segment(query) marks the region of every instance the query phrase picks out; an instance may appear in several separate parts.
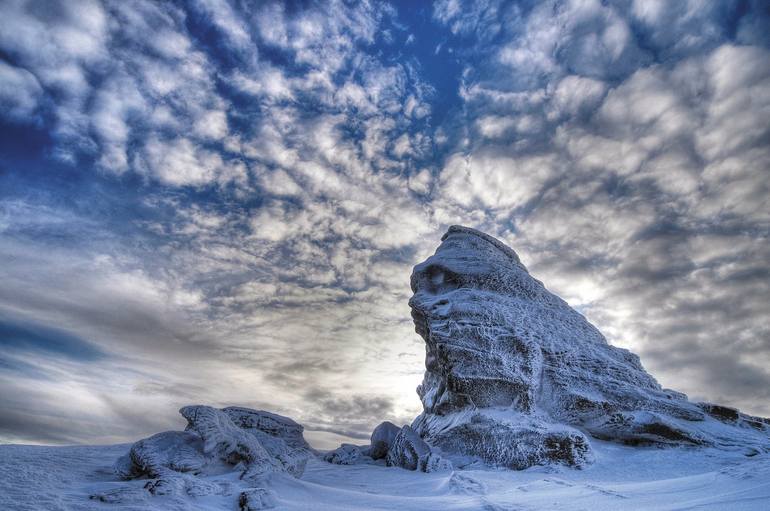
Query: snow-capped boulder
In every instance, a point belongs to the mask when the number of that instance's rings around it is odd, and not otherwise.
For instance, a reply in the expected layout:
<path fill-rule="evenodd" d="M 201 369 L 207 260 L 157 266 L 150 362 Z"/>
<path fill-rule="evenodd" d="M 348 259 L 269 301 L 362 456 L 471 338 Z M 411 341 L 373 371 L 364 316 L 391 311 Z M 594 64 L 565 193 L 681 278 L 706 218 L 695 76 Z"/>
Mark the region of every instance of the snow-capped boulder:
<path fill-rule="evenodd" d="M 421 438 L 416 431 L 409 426 L 404 426 L 395 437 L 388 451 L 386 458 L 386 462 L 388 466 L 394 466 L 404 468 L 410 470 L 417 470 L 425 472 L 433 472 L 443 470 L 452 470 L 452 464 L 437 453 Z"/>
<path fill-rule="evenodd" d="M 372 461 L 370 457 L 365 454 L 361 447 L 355 445 L 344 443 L 340 447 L 325 454 L 323 458 L 326 462 L 339 465 L 352 465 L 368 461 Z"/>
<path fill-rule="evenodd" d="M 257 480 L 272 472 L 287 472 L 298 477 L 303 473 L 308 454 L 306 450 L 289 447 L 284 440 L 279 437 L 268 434 L 248 423 L 246 430 L 231 420 L 231 413 L 206 406 L 197 405 L 184 407 L 179 411 L 188 421 L 187 430 L 196 432 L 203 439 L 203 452 L 214 453 L 220 460 L 233 465 L 243 465 L 244 469 L 243 478 Z M 236 417 L 245 417 L 244 409 L 240 409 Z"/>
<path fill-rule="evenodd" d="M 274 508 L 276 504 L 276 496 L 273 491 L 263 488 L 254 488 L 241 492 L 238 503 L 238 507 L 239 511 L 257 511 Z"/>
<path fill-rule="evenodd" d="M 234 423 L 240 428 L 252 431 L 259 431 L 281 439 L 290 447 L 297 449 L 312 449 L 303 436 L 304 427 L 291 419 L 271 412 L 253 410 L 248 408 L 232 406 L 222 409 Z"/>
<path fill-rule="evenodd" d="M 398 434 L 401 428 L 386 420 L 376 427 L 372 433 L 369 452 L 369 456 L 375 460 L 385 458 L 391 445 Z"/>
<path fill-rule="evenodd" d="M 684 394 L 663 388 L 643 368 L 638 357 L 627 350 L 611 346 L 594 326 L 530 275 L 513 250 L 491 236 L 466 227 L 451 226 L 434 255 L 415 267 L 410 281 L 414 294 L 410 301 L 416 331 L 426 340 L 426 371 L 418 392 L 425 411 L 411 424 L 422 439 L 448 456 L 477 459 L 492 465 L 520 468 L 543 463 L 557 463 L 580 467 L 593 459 L 587 435 L 633 444 L 650 443 L 669 445 L 717 445 L 721 447 L 751 443 L 768 445 L 765 423 L 724 407 L 691 403 Z"/>
<path fill-rule="evenodd" d="M 188 421 L 187 431 L 192 431 L 198 434 L 203 441 L 203 453 L 212 454 L 217 458 L 229 464 L 244 467 L 243 477 L 250 479 L 260 477 L 272 472 L 279 471 L 279 465 L 275 457 L 271 456 L 257 438 L 249 432 L 236 426 L 225 412 L 211 407 L 198 405 L 184 407 L 179 411 Z"/>
<path fill-rule="evenodd" d="M 166 471 L 198 473 L 211 459 L 204 454 L 202 438 L 192 432 L 166 431 L 136 442 L 131 447 L 129 453 L 119 459 L 114 466 L 115 470 L 122 478 L 127 479 L 145 476 L 151 478 L 160 477 Z"/>

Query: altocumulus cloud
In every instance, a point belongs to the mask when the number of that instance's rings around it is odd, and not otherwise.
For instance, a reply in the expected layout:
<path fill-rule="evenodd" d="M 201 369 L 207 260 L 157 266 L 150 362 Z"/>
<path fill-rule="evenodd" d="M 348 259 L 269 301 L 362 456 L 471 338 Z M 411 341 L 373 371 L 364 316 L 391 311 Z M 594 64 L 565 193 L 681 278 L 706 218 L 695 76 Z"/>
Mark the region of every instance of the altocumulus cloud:
<path fill-rule="evenodd" d="M 458 222 L 486 230 L 512 244 L 533 272 L 598 325 L 614 343 L 635 350 L 661 382 L 698 398 L 722 401 L 755 413 L 770 414 L 770 310 L 770 206 L 767 179 L 770 166 L 770 15 L 762 2 L 476 2 L 440 1 L 433 4 L 236 2 L 202 0 L 191 2 L 4 2 L 0 19 L 0 316 L 5 351 L 0 366 L 4 440 L 45 442 L 107 442 L 128 440 L 181 424 L 174 409 L 192 402 L 265 407 L 303 422 L 320 446 L 365 436 L 379 420 L 408 421 L 420 408 L 413 389 L 421 378 L 422 343 L 412 331 L 407 304 L 410 266 L 428 255 L 447 225 Z"/>

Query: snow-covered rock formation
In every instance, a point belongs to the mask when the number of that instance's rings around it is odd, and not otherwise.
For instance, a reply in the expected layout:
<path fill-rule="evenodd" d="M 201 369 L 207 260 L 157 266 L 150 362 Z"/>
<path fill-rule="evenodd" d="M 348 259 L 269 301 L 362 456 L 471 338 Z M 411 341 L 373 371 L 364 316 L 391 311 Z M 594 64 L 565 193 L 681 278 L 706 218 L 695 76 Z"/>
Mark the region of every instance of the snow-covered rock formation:
<path fill-rule="evenodd" d="M 386 455 L 386 462 L 388 466 L 394 466 L 412 470 L 418 470 L 424 472 L 434 472 L 444 470 L 450 470 L 453 468 L 451 462 L 444 458 L 439 454 L 419 436 L 417 432 L 409 426 L 404 426 L 395 437 Z"/>
<path fill-rule="evenodd" d="M 386 458 L 389 450 L 395 439 L 400 432 L 400 428 L 388 421 L 385 421 L 375 428 L 371 436 L 371 440 L 369 454 L 374 460 Z"/>
<path fill-rule="evenodd" d="M 763 419 L 747 416 L 727 407 L 689 402 L 684 394 L 663 388 L 643 368 L 638 357 L 627 350 L 611 346 L 594 326 L 530 275 L 513 250 L 491 236 L 466 227 L 451 226 L 434 255 L 415 267 L 410 281 L 414 294 L 409 302 L 416 329 L 426 342 L 426 372 L 418 391 L 424 410 L 411 426 L 428 445 L 461 465 L 476 462 L 518 469 L 538 464 L 556 463 L 580 467 L 594 460 L 589 436 L 632 444 L 688 445 L 760 450 L 768 448 L 768 423 Z"/>
<path fill-rule="evenodd" d="M 323 455 L 323 460 L 329 463 L 340 465 L 353 465 L 367 462 L 373 460 L 367 455 L 368 449 L 351 444 L 343 443 L 340 447 L 334 450 L 330 451 Z"/>
<path fill-rule="evenodd" d="M 167 431 L 136 442 L 127 454 L 119 459 L 114 466 L 115 472 L 124 480 L 143 478 L 149 479 L 143 488 L 152 495 L 187 495 L 198 496 L 222 494 L 228 489 L 212 481 L 206 476 L 236 472 L 239 479 L 253 486 L 239 496 L 241 509 L 260 509 L 271 502 L 271 493 L 262 487 L 271 474 L 284 473 L 297 477 L 301 476 L 308 460 L 313 454 L 303 435 L 303 427 L 290 419 L 276 414 L 237 407 L 218 409 L 207 406 L 184 406 L 179 412 L 189 421 L 185 431 Z M 132 489 L 119 488 L 107 494 L 95 495 L 91 498 L 107 502 L 135 501 L 144 497 Z"/>

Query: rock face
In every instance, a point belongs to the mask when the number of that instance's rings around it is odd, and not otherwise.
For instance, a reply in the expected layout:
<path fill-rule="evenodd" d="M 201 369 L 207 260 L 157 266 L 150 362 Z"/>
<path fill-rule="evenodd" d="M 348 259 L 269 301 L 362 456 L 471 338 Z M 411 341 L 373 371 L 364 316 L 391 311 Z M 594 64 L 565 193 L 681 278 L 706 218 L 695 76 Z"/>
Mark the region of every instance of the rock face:
<path fill-rule="evenodd" d="M 654 378 L 644 370 L 637 355 L 608 344 L 603 335 L 582 316 L 530 275 L 513 250 L 490 236 L 469 228 L 454 226 L 447 231 L 434 255 L 415 267 L 410 281 L 414 294 L 409 303 L 417 332 L 426 342 L 426 372 L 418 391 L 424 410 L 411 425 L 423 440 L 456 460 L 520 469 L 537 464 L 558 463 L 580 468 L 594 459 L 588 436 L 632 444 L 743 446 L 768 446 L 767 425 L 761 420 L 725 407 L 690 402 L 682 393 L 662 388 Z"/>
<path fill-rule="evenodd" d="M 115 471 L 122 479 L 150 478 L 143 488 L 153 495 L 183 495 L 202 496 L 220 493 L 227 491 L 201 476 L 237 471 L 242 480 L 260 487 L 271 473 L 287 473 L 298 478 L 302 475 L 307 461 L 313 454 L 302 435 L 303 427 L 292 420 L 272 413 L 236 407 L 218 409 L 207 406 L 184 406 L 179 412 L 189 421 L 186 430 L 164 432 L 136 442 L 127 454 L 115 462 Z M 263 509 L 270 505 L 270 493 L 261 488 L 254 488 L 241 495 L 241 509 Z M 95 495 L 95 499 L 106 501 L 111 500 L 111 495 Z"/>

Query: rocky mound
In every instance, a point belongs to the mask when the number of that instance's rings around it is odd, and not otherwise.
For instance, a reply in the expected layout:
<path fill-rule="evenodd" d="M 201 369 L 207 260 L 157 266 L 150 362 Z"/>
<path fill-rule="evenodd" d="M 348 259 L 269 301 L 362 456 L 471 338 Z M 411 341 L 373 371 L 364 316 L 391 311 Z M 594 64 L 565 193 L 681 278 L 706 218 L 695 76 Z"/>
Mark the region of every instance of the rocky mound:
<path fill-rule="evenodd" d="M 303 427 L 290 419 L 276 414 L 237 407 L 218 409 L 207 406 L 184 406 L 179 412 L 189 421 L 185 431 L 166 431 L 136 442 L 127 454 L 115 462 L 115 471 L 123 480 L 148 479 L 143 488 L 152 495 L 182 495 L 201 496 L 226 493 L 229 489 L 212 481 L 205 476 L 236 472 L 240 479 L 253 486 L 239 496 L 240 509 L 260 509 L 272 506 L 271 492 L 263 487 L 271 473 L 285 473 L 297 477 L 302 475 L 307 461 L 313 454 L 303 435 Z M 145 497 L 133 487 L 118 488 L 107 494 L 93 495 L 93 499 L 109 502 L 124 503 L 140 500 Z"/>
<path fill-rule="evenodd" d="M 731 408 L 690 402 L 684 394 L 663 388 L 643 368 L 638 357 L 627 350 L 611 346 L 594 326 L 530 275 L 513 250 L 490 236 L 467 227 L 451 226 L 434 255 L 415 267 L 410 281 L 414 296 L 409 300 L 416 330 L 426 342 L 426 372 L 418 391 L 424 410 L 411 426 L 428 445 L 462 465 L 475 462 L 518 469 L 538 464 L 559 463 L 580 468 L 594 459 L 588 436 L 632 444 L 711 446 L 746 449 L 751 452 L 768 448 L 768 420 L 744 415 Z"/>

